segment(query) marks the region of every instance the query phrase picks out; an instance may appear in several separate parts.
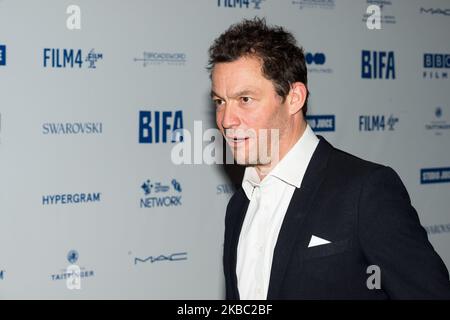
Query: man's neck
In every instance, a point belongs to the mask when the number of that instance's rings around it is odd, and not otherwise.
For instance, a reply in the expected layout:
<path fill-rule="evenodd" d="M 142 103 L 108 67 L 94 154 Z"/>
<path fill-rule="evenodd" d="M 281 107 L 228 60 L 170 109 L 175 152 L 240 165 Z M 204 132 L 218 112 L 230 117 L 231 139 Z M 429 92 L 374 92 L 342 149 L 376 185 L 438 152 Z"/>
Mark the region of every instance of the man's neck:
<path fill-rule="evenodd" d="M 261 182 L 273 169 L 293 147 L 303 135 L 306 129 L 307 125 L 306 121 L 304 121 L 298 126 L 298 130 L 297 130 L 287 137 L 283 139 L 285 141 L 280 141 L 279 156 L 277 160 L 271 161 L 267 164 L 254 166 Z"/>

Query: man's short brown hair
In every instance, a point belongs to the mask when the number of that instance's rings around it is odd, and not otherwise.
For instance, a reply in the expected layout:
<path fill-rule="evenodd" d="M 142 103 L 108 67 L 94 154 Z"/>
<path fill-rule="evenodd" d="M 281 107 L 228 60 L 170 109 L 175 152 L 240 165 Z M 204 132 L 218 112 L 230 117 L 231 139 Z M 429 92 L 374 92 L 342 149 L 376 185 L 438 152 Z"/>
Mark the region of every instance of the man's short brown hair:
<path fill-rule="evenodd" d="M 226 31 L 217 38 L 209 49 L 209 61 L 208 70 L 211 71 L 216 63 L 228 62 L 232 62 L 244 56 L 254 56 L 260 59 L 262 63 L 262 74 L 269 80 L 273 82 L 276 92 L 284 101 L 290 90 L 292 82 L 302 82 L 307 88 L 307 71 L 303 48 L 298 46 L 292 33 L 285 31 L 282 27 L 276 26 L 268 26 L 264 18 L 255 17 L 251 20 L 245 19 L 241 22 L 233 25 Z M 306 115 L 309 90 L 302 110 L 304 115 Z"/>

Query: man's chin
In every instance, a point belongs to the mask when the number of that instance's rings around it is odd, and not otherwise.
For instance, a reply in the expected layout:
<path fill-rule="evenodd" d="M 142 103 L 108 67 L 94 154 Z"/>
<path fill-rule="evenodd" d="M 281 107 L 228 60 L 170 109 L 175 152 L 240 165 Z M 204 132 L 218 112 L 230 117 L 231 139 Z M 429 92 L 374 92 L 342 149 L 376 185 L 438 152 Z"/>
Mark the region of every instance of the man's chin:
<path fill-rule="evenodd" d="M 262 163 L 257 159 L 250 159 L 248 155 L 238 155 L 234 154 L 234 160 L 237 165 L 246 166 L 255 166 L 264 165 L 264 163 Z"/>

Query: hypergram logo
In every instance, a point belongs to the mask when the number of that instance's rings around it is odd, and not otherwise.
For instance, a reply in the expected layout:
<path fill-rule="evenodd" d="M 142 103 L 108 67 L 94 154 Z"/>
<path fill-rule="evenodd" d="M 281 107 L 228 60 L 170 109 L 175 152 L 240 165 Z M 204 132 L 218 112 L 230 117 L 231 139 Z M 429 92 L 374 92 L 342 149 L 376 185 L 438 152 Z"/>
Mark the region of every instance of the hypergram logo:
<path fill-rule="evenodd" d="M 175 253 L 167 255 L 163 254 L 158 255 L 154 256 L 150 256 L 143 258 L 135 257 L 134 260 L 134 265 L 136 265 L 139 263 L 149 263 L 153 264 L 153 263 L 165 261 L 168 262 L 181 261 L 186 260 L 188 259 L 187 254 L 187 252 L 181 252 L 179 253 Z"/>
<path fill-rule="evenodd" d="M 42 196 L 42 205 L 56 205 L 77 204 L 84 203 L 101 202 L 101 193 L 76 193 L 74 194 L 66 194 L 46 195 Z"/>

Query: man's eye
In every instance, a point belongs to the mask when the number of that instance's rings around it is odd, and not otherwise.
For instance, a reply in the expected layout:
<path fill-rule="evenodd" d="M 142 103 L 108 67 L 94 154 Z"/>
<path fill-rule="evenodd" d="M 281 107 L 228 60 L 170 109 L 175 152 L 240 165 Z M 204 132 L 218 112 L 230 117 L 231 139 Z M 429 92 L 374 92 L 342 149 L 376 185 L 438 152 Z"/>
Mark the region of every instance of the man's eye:
<path fill-rule="evenodd" d="M 219 99 L 214 99 L 214 104 L 217 106 L 219 106 L 223 104 L 223 100 Z"/>
<path fill-rule="evenodd" d="M 252 101 L 252 98 L 248 97 L 241 97 L 241 101 L 245 103 L 248 103 Z"/>

